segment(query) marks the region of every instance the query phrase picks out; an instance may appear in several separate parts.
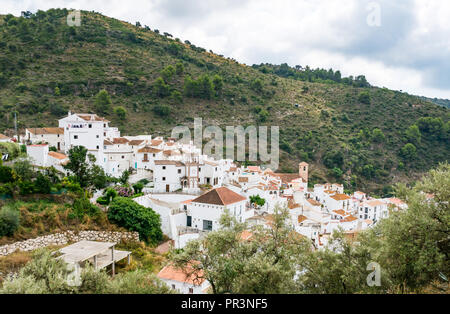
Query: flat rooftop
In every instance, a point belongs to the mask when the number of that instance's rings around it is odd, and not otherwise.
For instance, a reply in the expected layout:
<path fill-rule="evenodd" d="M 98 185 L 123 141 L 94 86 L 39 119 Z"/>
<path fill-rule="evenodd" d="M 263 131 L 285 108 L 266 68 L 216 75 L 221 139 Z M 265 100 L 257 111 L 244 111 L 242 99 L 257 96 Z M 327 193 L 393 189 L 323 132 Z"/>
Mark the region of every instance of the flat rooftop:
<path fill-rule="evenodd" d="M 112 264 L 130 256 L 132 252 L 118 250 L 114 249 L 114 259 L 113 256 L 112 247 L 117 243 L 111 242 L 86 241 L 84 240 L 60 249 L 59 252 L 63 254 L 59 257 L 68 263 L 80 263 L 86 261 L 93 262 L 95 268 L 98 269 L 104 268 Z"/>

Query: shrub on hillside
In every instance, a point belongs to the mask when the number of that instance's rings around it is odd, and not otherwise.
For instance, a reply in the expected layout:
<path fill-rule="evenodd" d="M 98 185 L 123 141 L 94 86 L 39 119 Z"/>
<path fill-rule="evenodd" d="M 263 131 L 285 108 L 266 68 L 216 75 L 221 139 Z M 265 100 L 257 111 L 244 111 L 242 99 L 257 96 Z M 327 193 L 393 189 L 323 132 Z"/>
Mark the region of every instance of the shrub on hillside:
<path fill-rule="evenodd" d="M 20 221 L 20 215 L 18 211 L 8 206 L 5 206 L 0 209 L 0 237 L 3 236 L 12 236 L 17 229 L 18 229 Z"/>
<path fill-rule="evenodd" d="M 156 243 L 162 239 L 161 223 L 159 214 L 155 213 L 151 208 L 147 208 L 135 202 L 131 199 L 122 197 L 116 197 L 111 204 L 108 210 L 108 219 L 112 222 L 131 231 L 135 231 L 139 233 L 140 238 L 148 242 Z"/>

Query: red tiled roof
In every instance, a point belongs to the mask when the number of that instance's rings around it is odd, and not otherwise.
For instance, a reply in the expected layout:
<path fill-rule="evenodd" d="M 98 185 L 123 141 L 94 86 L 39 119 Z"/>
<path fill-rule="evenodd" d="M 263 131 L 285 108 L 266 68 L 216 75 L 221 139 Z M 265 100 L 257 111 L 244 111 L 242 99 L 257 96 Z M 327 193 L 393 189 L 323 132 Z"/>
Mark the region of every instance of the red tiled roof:
<path fill-rule="evenodd" d="M 336 194 L 330 197 L 333 198 L 333 199 L 338 201 L 350 199 L 350 197 L 348 195 L 344 194 Z"/>
<path fill-rule="evenodd" d="M 136 146 L 141 144 L 141 143 L 145 141 L 143 140 L 130 140 L 128 144 L 132 146 Z"/>
<path fill-rule="evenodd" d="M 10 138 L 0 133 L 0 139 L 10 139 Z"/>
<path fill-rule="evenodd" d="M 36 135 L 49 134 L 64 134 L 64 128 L 55 127 L 51 127 L 49 128 L 28 128 L 27 130 L 31 133 Z"/>
<path fill-rule="evenodd" d="M 138 153 L 158 153 L 162 151 L 162 150 L 154 148 L 147 146 L 144 147 L 138 150 Z"/>
<path fill-rule="evenodd" d="M 205 280 L 203 277 L 203 270 L 195 270 L 192 265 L 188 265 L 184 270 L 176 267 L 172 265 L 167 265 L 158 273 L 157 277 L 162 279 L 171 280 L 187 283 L 194 285 L 200 286 Z"/>
<path fill-rule="evenodd" d="M 220 187 L 211 190 L 191 201 L 193 202 L 209 204 L 218 205 L 223 205 L 221 206 L 233 204 L 241 201 L 245 201 L 246 198 L 239 194 L 225 187 Z"/>
<path fill-rule="evenodd" d="M 99 115 L 93 114 L 76 114 L 78 117 L 86 121 L 96 121 L 111 122 L 106 119 L 98 116 Z"/>
<path fill-rule="evenodd" d="M 129 140 L 125 138 L 121 137 L 122 138 L 113 138 L 113 144 L 125 144 L 129 143 Z"/>
<path fill-rule="evenodd" d="M 49 154 L 48 155 L 60 160 L 68 158 L 66 155 L 59 153 L 51 151 L 47 153 Z"/>
<path fill-rule="evenodd" d="M 158 146 L 164 141 L 160 140 L 152 140 L 151 142 L 151 146 Z"/>

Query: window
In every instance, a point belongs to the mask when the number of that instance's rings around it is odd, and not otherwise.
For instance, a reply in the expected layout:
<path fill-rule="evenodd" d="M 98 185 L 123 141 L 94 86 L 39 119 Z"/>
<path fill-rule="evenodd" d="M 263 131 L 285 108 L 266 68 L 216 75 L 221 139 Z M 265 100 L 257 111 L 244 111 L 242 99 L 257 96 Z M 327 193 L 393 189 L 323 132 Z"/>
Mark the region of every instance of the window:
<path fill-rule="evenodd" d="M 153 157 L 156 157 L 156 154 L 153 154 Z"/>
<path fill-rule="evenodd" d="M 99 149 L 99 146 L 97 144 L 96 149 Z"/>
<path fill-rule="evenodd" d="M 162 166 L 162 169 L 165 170 L 166 168 L 166 166 Z"/>
<path fill-rule="evenodd" d="M 106 132 L 104 132 L 104 136 L 106 137 Z"/>
<path fill-rule="evenodd" d="M 172 289 L 175 289 L 176 288 L 174 283 L 173 285 L 172 283 Z"/>
<path fill-rule="evenodd" d="M 88 127 L 91 128 L 92 128 L 92 124 L 88 124 Z"/>
<path fill-rule="evenodd" d="M 96 138 L 99 138 L 99 135 L 96 135 Z"/>
<path fill-rule="evenodd" d="M 162 177 L 162 181 L 165 181 L 166 179 L 166 177 Z"/>
<path fill-rule="evenodd" d="M 121 156 L 123 160 L 125 156 L 122 155 L 123 156 Z"/>
<path fill-rule="evenodd" d="M 78 135 L 74 135 L 74 139 L 78 139 Z"/>
<path fill-rule="evenodd" d="M 203 220 L 203 230 L 208 231 L 212 231 L 212 221 L 207 220 Z"/>
<path fill-rule="evenodd" d="M 191 216 L 187 216 L 187 227 L 191 227 L 192 225 L 192 217 Z"/>
<path fill-rule="evenodd" d="M 178 169 L 178 174 L 181 174 L 181 169 Z"/>
<path fill-rule="evenodd" d="M 200 167 L 198 171 L 201 172 L 201 168 Z"/>
<path fill-rule="evenodd" d="M 189 294 L 193 294 L 193 288 L 189 288 Z"/>
<path fill-rule="evenodd" d="M 104 128 L 106 128 L 106 124 L 104 124 Z"/>

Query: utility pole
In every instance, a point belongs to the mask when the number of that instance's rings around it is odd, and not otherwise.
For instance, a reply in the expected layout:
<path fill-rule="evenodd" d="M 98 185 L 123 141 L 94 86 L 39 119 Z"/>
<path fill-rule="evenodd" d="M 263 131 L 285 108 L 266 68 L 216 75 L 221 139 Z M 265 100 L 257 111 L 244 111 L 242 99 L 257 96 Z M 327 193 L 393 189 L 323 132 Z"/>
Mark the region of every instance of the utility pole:
<path fill-rule="evenodd" d="M 18 112 L 14 111 L 14 124 L 15 132 L 18 144 L 19 142 L 20 144 L 20 141 L 17 129 L 17 113 Z"/>

